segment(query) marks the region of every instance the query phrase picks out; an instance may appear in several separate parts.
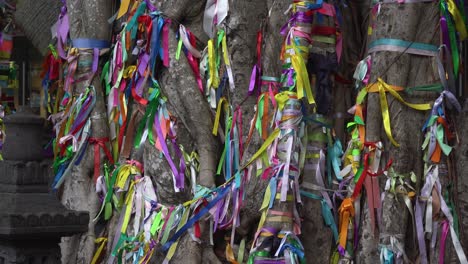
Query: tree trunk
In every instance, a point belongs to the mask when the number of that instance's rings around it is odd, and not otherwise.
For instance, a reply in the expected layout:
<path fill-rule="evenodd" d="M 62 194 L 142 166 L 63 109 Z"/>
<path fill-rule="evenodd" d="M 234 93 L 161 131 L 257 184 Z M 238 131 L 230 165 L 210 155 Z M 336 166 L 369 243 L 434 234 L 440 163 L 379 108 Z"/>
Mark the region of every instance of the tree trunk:
<path fill-rule="evenodd" d="M 413 110 L 399 102 L 387 93 L 392 134 L 401 147 L 394 147 L 389 141 L 383 129 L 380 101 L 378 93 L 369 93 L 367 103 L 367 115 L 366 138 L 367 142 L 374 142 L 382 140 L 385 142 L 384 165 L 389 159 L 393 160 L 392 168 L 398 173 L 403 174 L 411 172 L 415 172 L 418 177 L 418 184 L 421 184 L 423 173 L 423 154 L 420 147 L 424 139 L 423 133 L 414 133 L 420 130 L 427 117 L 426 112 Z M 371 41 L 386 38 L 399 39 L 417 43 L 438 44 L 438 28 L 437 23 L 439 15 L 437 4 L 430 3 L 398 5 L 394 4 L 382 4 L 379 14 L 376 19 Z M 386 192 L 382 205 L 382 220 L 378 230 L 380 239 L 371 232 L 367 224 L 369 218 L 365 216 L 357 261 L 365 263 L 374 263 L 379 261 L 379 251 L 376 245 L 380 244 L 390 247 L 390 238 L 395 238 L 405 249 L 414 249 L 415 235 L 411 231 L 414 223 L 403 200 L 403 195 L 394 195 Z M 432 67 L 434 59 L 427 57 L 383 51 L 372 54 L 372 75 L 371 82 L 376 82 L 379 77 L 389 84 L 405 87 L 410 87 L 427 84 L 436 79 L 437 73 Z M 433 93 L 423 92 L 418 92 L 410 96 L 403 96 L 406 101 L 414 103 L 421 103 L 434 100 L 437 95 Z M 413 259 L 418 255 L 413 251 L 405 252 Z M 385 180 L 380 180 L 381 190 L 385 184 Z M 366 204 L 362 210 L 368 211 Z"/>
<path fill-rule="evenodd" d="M 91 144 L 86 150 L 85 157 L 79 166 L 75 167 L 72 172 L 69 179 L 64 183 L 63 194 L 61 198 L 62 203 L 70 209 L 88 211 L 90 214 L 90 219 L 89 228 L 87 233 L 62 239 L 61 247 L 62 251 L 62 263 L 90 263 L 92 258 L 96 240 L 95 227 L 96 223 L 92 220 L 99 210 L 100 205 L 95 190 L 95 185 L 93 181 L 94 165 L 94 148 Z M 107 21 L 111 14 L 111 0 L 101 1 L 79 1 L 67 0 L 67 6 L 70 22 L 70 39 L 82 38 L 102 40 L 109 40 L 110 36 L 110 26 Z M 94 85 L 96 92 L 96 104 L 91 113 L 91 137 L 98 138 L 108 138 L 108 128 L 106 116 L 101 114 L 106 112 L 106 109 L 98 71 L 93 79 L 77 83 L 73 88 L 73 95 L 75 96 L 83 92 L 88 85 Z M 88 63 L 93 60 L 92 51 L 87 51 L 80 50 L 80 55 L 78 59 L 77 78 L 87 74 L 91 71 L 90 66 L 81 66 L 79 62 L 83 62 Z M 105 161 L 104 151 L 100 148 L 101 161 Z M 101 162 L 101 171 L 103 162 Z"/>

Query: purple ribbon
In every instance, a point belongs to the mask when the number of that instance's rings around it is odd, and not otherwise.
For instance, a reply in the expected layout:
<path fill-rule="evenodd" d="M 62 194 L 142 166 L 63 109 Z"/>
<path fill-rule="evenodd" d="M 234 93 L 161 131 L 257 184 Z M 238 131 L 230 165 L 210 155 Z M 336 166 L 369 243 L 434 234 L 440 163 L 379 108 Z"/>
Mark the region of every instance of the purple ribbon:
<path fill-rule="evenodd" d="M 97 72 L 99 59 L 99 53 L 100 53 L 98 48 L 94 48 L 93 56 L 92 73 L 95 74 Z"/>
<path fill-rule="evenodd" d="M 139 56 L 139 60 L 138 71 L 141 76 L 143 76 L 145 72 L 145 71 L 147 68 L 149 60 L 149 54 L 145 53 L 143 53 Z"/>
<path fill-rule="evenodd" d="M 164 138 L 160 124 L 159 119 L 159 115 L 155 115 L 154 124 L 158 138 L 159 141 L 161 145 L 163 152 L 164 155 L 170 166 L 173 173 L 175 182 L 175 186 L 179 189 L 184 189 L 184 174 L 177 169 L 171 157 Z"/>
<path fill-rule="evenodd" d="M 248 94 L 250 96 L 254 94 L 255 90 L 255 88 L 259 86 L 258 80 L 259 80 L 258 76 L 260 75 L 260 69 L 257 64 L 255 64 L 252 70 L 249 87 Z M 257 91 L 257 94 L 259 94 L 259 91 Z"/>
<path fill-rule="evenodd" d="M 60 15 L 57 22 L 57 49 L 60 56 L 64 59 L 66 59 L 66 55 L 63 47 L 63 43 L 66 43 L 69 31 L 69 21 L 68 16 L 66 13 Z"/>
<path fill-rule="evenodd" d="M 289 87 L 294 85 L 294 80 L 293 76 L 295 72 L 294 69 L 295 68 L 290 67 L 292 68 L 284 69 L 283 68 L 282 74 L 287 76 L 287 81 L 286 86 L 288 86 Z"/>
<path fill-rule="evenodd" d="M 451 45 L 449 37 L 448 28 L 446 18 L 442 16 L 440 19 L 440 28 L 442 33 L 443 43 L 450 51 L 451 49 Z"/>
<path fill-rule="evenodd" d="M 292 27 L 296 26 L 296 23 L 312 23 L 313 21 L 313 17 L 306 14 L 306 12 L 297 12 L 293 14 L 285 25 L 283 25 L 280 31 L 280 32 L 282 35 L 286 35 L 287 32 L 290 27 Z"/>
<path fill-rule="evenodd" d="M 147 7 L 151 12 L 157 11 L 157 8 L 152 4 L 150 0 L 145 0 Z"/>

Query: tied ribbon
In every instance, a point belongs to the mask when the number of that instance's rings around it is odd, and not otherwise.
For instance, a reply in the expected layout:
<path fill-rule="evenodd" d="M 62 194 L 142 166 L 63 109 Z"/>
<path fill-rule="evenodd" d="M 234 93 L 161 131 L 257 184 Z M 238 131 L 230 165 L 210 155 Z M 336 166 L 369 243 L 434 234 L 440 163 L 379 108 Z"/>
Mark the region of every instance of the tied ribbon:
<path fill-rule="evenodd" d="M 423 111 L 431 109 L 431 105 L 427 103 L 428 104 L 415 104 L 406 102 L 403 98 L 399 95 L 395 86 L 391 86 L 386 83 L 380 78 L 378 78 L 377 88 L 379 93 L 382 114 L 384 126 L 385 131 L 389 139 L 394 146 L 399 147 L 400 145 L 392 136 L 390 120 L 389 109 L 387 101 L 386 92 L 388 92 L 399 101 L 409 107 L 416 110 Z M 372 84 L 367 87 L 368 92 L 375 92 L 375 84 Z"/>
<path fill-rule="evenodd" d="M 209 90 L 211 87 L 216 88 L 219 86 L 219 78 L 217 68 L 215 50 L 213 38 L 208 41 L 208 56 L 209 76 L 208 82 L 207 86 Z"/>
<path fill-rule="evenodd" d="M 194 34 L 193 34 L 181 24 L 179 27 L 179 36 L 180 40 L 179 43 L 182 44 L 185 48 L 184 52 L 186 56 L 188 62 L 196 79 L 199 90 L 203 93 L 204 92 L 203 87 L 203 83 L 201 78 L 199 64 L 199 60 L 202 56 L 200 52 L 196 48 L 196 38 Z M 179 44 L 180 48 L 183 46 Z M 178 55 L 175 56 L 178 57 Z"/>
<path fill-rule="evenodd" d="M 203 28 L 205 32 L 210 38 L 214 38 L 216 26 L 221 24 L 227 16 L 229 8 L 228 0 L 208 0 L 206 4 L 205 9 L 203 21 Z"/>
<path fill-rule="evenodd" d="M 306 94 L 309 104 L 315 104 L 315 100 L 311 88 L 310 81 L 304 57 L 308 54 L 308 51 L 302 47 L 297 47 L 296 42 L 293 36 L 293 32 L 291 29 L 289 36 L 292 47 L 291 54 L 287 54 L 290 56 L 292 66 L 296 75 L 296 83 L 297 95 L 298 99 L 303 98 Z"/>
<path fill-rule="evenodd" d="M 390 159 L 383 170 L 377 170 L 380 162 L 380 151 L 379 143 L 370 142 L 366 142 L 364 145 L 370 147 L 370 153 L 364 153 L 363 168 L 359 170 L 355 177 L 358 178 L 356 185 L 351 198 L 354 200 L 356 200 L 360 193 L 363 185 L 365 185 L 366 190 L 368 199 L 369 213 L 370 211 L 372 229 L 374 232 L 375 228 L 375 216 L 374 209 L 379 208 L 381 203 L 379 195 L 379 186 L 377 176 L 382 174 L 392 165 L 392 160 Z M 373 162 L 372 166 L 369 165 L 369 160 L 371 157 L 372 154 Z M 370 177 L 366 177 L 369 175 Z"/>
<path fill-rule="evenodd" d="M 117 19 L 119 19 L 127 13 L 129 7 L 130 1 L 131 0 L 122 0 L 121 2 L 117 16 Z"/>
<path fill-rule="evenodd" d="M 262 41 L 263 39 L 262 30 L 261 30 L 257 32 L 256 54 L 257 62 L 254 66 L 252 70 L 249 87 L 248 93 L 249 97 L 250 95 L 254 95 L 254 93 L 257 97 L 261 91 L 261 87 L 262 81 L 261 83 L 262 69 L 261 57 L 262 51 Z M 255 88 L 257 88 L 257 92 L 255 94 Z"/>
<path fill-rule="evenodd" d="M 452 16 L 453 19 L 455 23 L 456 30 L 458 31 L 461 42 L 462 41 L 466 39 L 468 35 L 466 27 L 465 22 L 456 4 L 453 0 L 447 0 L 447 4 L 448 10 Z"/>
<path fill-rule="evenodd" d="M 217 136 L 218 132 L 220 119 L 222 110 L 224 110 L 227 116 L 229 113 L 229 105 L 226 99 L 224 97 L 219 100 L 216 113 L 215 121 L 213 127 L 212 134 L 215 136 Z"/>
<path fill-rule="evenodd" d="M 99 260 L 103 251 L 104 247 L 106 246 L 107 242 L 108 239 L 105 237 L 100 237 L 96 239 L 95 238 L 95 243 L 100 245 L 98 249 L 96 251 L 91 262 L 91 264 L 95 264 L 98 263 Z"/>
<path fill-rule="evenodd" d="M 98 138 L 90 137 L 88 140 L 90 144 L 94 144 L 94 182 L 96 183 L 100 173 L 100 163 L 101 165 L 100 158 L 100 149 L 104 149 L 103 150 L 107 158 L 111 163 L 112 164 L 114 164 L 114 160 L 111 154 L 111 153 L 107 147 L 106 143 L 109 142 L 109 138 Z"/>
<path fill-rule="evenodd" d="M 353 199 L 351 198 L 346 198 L 342 203 L 339 209 L 340 216 L 339 221 L 339 246 L 342 250 L 346 250 L 346 245 L 348 232 L 348 228 L 351 218 L 355 216 L 355 212 L 353 204 Z"/>

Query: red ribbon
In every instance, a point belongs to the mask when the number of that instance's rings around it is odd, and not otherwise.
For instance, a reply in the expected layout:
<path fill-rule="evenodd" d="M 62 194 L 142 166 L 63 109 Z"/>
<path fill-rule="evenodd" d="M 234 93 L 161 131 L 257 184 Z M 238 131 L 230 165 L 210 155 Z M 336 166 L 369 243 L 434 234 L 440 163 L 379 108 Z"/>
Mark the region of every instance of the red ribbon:
<path fill-rule="evenodd" d="M 336 29 L 335 27 L 323 26 L 314 26 L 312 29 L 311 34 L 314 35 L 320 35 L 324 36 L 335 35 L 337 30 Z"/>
<path fill-rule="evenodd" d="M 134 78 L 132 82 L 132 84 L 131 93 L 135 101 L 144 106 L 146 106 L 148 104 L 148 100 L 145 99 L 138 95 L 136 91 L 136 84 L 137 82 L 135 78 Z M 143 79 L 138 81 L 139 82 L 144 80 L 144 78 L 144 76 L 140 76 L 140 78 L 143 78 Z"/>
<path fill-rule="evenodd" d="M 201 77 L 199 67 L 199 63 L 198 59 L 193 56 L 189 51 L 187 51 L 186 56 L 189 64 L 192 70 L 197 82 L 199 89 L 202 93 L 204 92 L 203 83 L 201 79 Z M 195 35 L 191 33 L 187 28 L 186 30 L 191 45 L 195 47 L 196 45 L 196 39 Z"/>
<path fill-rule="evenodd" d="M 99 178 L 100 170 L 100 148 L 102 148 L 105 154 L 109 161 L 110 161 L 113 165 L 114 161 L 110 152 L 106 145 L 107 142 L 109 142 L 109 138 L 105 137 L 106 138 L 94 138 L 92 137 L 88 139 L 89 144 L 94 144 L 94 177 L 93 179 L 95 183 L 96 183 L 98 176 Z"/>
<path fill-rule="evenodd" d="M 365 153 L 363 164 L 364 168 L 360 177 L 355 187 L 352 197 L 354 201 L 360 193 L 364 183 L 366 189 L 367 195 L 368 200 L 369 212 L 371 218 L 371 222 L 372 230 L 375 231 L 375 213 L 373 209 L 380 208 L 381 204 L 380 198 L 379 187 L 377 176 L 382 174 L 392 165 L 392 160 L 390 159 L 383 170 L 379 170 L 375 173 L 369 171 L 369 153 Z M 371 150 L 377 148 L 376 142 L 366 142 L 363 144 L 371 149 Z M 367 178 L 367 175 L 372 176 Z"/>
<path fill-rule="evenodd" d="M 147 37 L 146 38 L 147 40 L 151 40 L 152 28 L 152 20 L 150 16 L 148 15 L 142 15 L 138 17 L 138 22 L 144 25 L 145 24 Z M 146 48 L 146 50 L 150 50 L 151 41 L 147 41 Z"/>
<path fill-rule="evenodd" d="M 162 31 L 163 35 L 162 45 L 163 43 L 163 65 L 168 68 L 169 68 L 170 64 L 169 57 L 169 27 L 171 23 L 171 20 L 169 19 L 168 18 L 164 24 Z"/>

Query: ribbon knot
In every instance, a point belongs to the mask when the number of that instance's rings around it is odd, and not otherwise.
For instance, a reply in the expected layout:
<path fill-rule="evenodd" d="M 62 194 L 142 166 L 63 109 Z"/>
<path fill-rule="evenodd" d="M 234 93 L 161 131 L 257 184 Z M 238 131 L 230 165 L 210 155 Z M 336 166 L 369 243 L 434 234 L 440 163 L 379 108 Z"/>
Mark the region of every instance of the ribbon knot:
<path fill-rule="evenodd" d="M 389 109 L 387 100 L 386 96 L 386 92 L 388 92 L 399 101 L 407 106 L 417 110 L 423 111 L 431 109 L 431 105 L 427 103 L 425 104 L 415 104 L 406 102 L 399 94 L 397 91 L 403 90 L 404 88 L 397 86 L 389 85 L 380 78 L 379 77 L 377 83 L 374 83 L 367 86 L 367 92 L 379 92 L 380 102 L 383 120 L 384 126 L 385 131 L 389 139 L 394 146 L 398 147 L 401 145 L 396 142 L 392 135 L 390 121 Z"/>
<path fill-rule="evenodd" d="M 141 172 L 145 171 L 144 170 L 144 167 L 143 166 L 139 161 L 133 160 L 127 160 L 126 163 L 132 166 L 133 166 L 137 167 L 140 171 Z"/>

